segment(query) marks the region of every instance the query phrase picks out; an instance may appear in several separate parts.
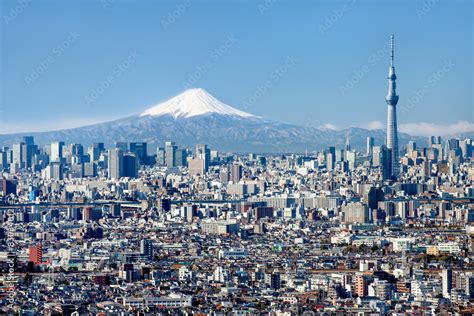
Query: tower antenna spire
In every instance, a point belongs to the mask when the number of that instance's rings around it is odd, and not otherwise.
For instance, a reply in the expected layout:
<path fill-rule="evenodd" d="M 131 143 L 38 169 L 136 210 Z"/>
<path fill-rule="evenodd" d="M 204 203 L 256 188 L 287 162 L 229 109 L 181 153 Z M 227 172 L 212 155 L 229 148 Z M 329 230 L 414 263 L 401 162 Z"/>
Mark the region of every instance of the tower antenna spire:
<path fill-rule="evenodd" d="M 394 62 L 394 35 L 392 34 L 390 38 L 391 38 L 391 66 L 393 66 Z"/>

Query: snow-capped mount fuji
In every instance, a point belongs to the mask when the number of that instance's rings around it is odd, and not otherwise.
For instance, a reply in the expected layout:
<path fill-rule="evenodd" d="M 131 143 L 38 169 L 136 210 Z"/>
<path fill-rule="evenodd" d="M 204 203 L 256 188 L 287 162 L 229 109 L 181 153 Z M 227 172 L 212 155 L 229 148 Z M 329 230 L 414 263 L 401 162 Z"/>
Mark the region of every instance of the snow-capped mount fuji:
<path fill-rule="evenodd" d="M 148 109 L 138 116 L 140 117 L 149 116 L 157 117 L 162 116 L 169 115 L 175 118 L 187 118 L 204 115 L 213 114 L 228 116 L 239 118 L 244 118 L 259 119 L 260 117 L 254 115 L 234 108 L 220 101 L 203 89 L 199 88 L 196 88 L 187 90 L 180 94 L 166 101 Z"/>
<path fill-rule="evenodd" d="M 328 129 L 322 129 L 268 121 L 258 116 L 239 110 L 220 101 L 202 89 L 190 89 L 169 100 L 152 107 L 139 114 L 112 121 L 76 128 L 47 132 L 8 134 L 0 135 L 0 146 L 10 146 L 21 141 L 22 136 L 33 135 L 37 144 L 43 145 L 59 140 L 69 143 L 80 143 L 87 146 L 95 142 L 104 142 L 108 148 L 112 148 L 116 142 L 147 142 L 150 155 L 154 152 L 153 148 L 163 146 L 166 141 L 174 141 L 182 148 L 193 148 L 196 143 L 206 143 L 212 148 L 222 151 L 259 152 L 299 152 L 319 150 L 332 146 L 342 148 L 345 144 L 346 135 L 350 133 L 350 140 L 353 148 L 364 148 L 367 136 L 373 136 L 377 144 L 383 144 L 385 137 L 385 132 L 381 130 L 371 131 L 358 128 L 337 131 Z M 410 137 L 404 134 L 399 134 L 400 145 L 412 140 L 422 143 L 423 139 Z"/>

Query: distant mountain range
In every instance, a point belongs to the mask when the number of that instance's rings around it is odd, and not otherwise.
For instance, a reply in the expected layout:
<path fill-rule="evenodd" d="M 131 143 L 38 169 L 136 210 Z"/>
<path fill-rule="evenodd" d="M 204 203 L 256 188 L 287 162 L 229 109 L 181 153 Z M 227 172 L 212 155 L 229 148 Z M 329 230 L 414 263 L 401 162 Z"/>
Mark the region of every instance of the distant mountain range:
<path fill-rule="evenodd" d="M 360 128 L 351 128 L 343 130 L 330 130 L 269 121 L 257 116 L 241 111 L 223 103 L 202 89 L 190 89 L 167 101 L 150 108 L 141 114 L 127 117 L 122 119 L 75 128 L 56 131 L 28 133 L 6 134 L 0 135 L 0 145 L 7 146 L 20 141 L 23 135 L 33 135 L 37 144 L 46 144 L 56 140 L 61 140 L 67 143 L 80 143 L 88 145 L 94 142 L 102 142 L 111 145 L 118 141 L 139 141 L 148 142 L 151 147 L 163 146 L 165 141 L 174 141 L 181 147 L 192 147 L 197 143 L 206 143 L 212 148 L 222 151 L 283 152 L 299 152 L 319 150 L 329 146 L 344 147 L 347 136 L 352 148 L 364 150 L 368 136 L 373 136 L 376 144 L 383 144 L 385 139 L 385 130 L 368 130 Z M 401 149 L 410 140 L 414 140 L 421 145 L 426 144 L 426 137 L 416 137 L 405 134 L 399 134 L 399 141 Z"/>

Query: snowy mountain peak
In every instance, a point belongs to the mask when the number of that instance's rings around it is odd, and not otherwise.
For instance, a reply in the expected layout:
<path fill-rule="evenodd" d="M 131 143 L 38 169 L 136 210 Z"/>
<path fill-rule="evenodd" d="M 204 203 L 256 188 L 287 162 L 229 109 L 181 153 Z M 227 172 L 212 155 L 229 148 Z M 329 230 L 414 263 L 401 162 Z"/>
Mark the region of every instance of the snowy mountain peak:
<path fill-rule="evenodd" d="M 259 117 L 239 110 L 225 104 L 218 100 L 203 89 L 199 88 L 187 90 L 177 96 L 150 108 L 143 112 L 140 116 L 159 116 L 170 115 L 176 118 L 188 118 L 208 114 L 217 114 L 242 118 L 259 118 Z"/>

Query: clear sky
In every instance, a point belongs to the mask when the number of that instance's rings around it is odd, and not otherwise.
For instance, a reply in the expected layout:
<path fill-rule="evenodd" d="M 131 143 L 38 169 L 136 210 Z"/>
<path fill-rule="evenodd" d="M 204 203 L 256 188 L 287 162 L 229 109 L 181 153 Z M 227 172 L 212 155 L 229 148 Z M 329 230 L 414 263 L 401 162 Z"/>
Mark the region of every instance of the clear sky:
<path fill-rule="evenodd" d="M 399 121 L 402 131 L 420 135 L 474 129 L 473 80 L 473 0 L 379 1 L 348 0 L 344 1 L 226 0 L 131 1 L 109 0 L 54 1 L 50 0 L 1 0 L 0 133 L 57 129 L 117 118 L 141 112 L 147 108 L 179 93 L 189 87 L 201 87 L 225 103 L 240 109 L 272 120 L 332 128 L 355 126 L 375 128 L 384 126 L 386 119 L 386 104 L 389 36 L 393 33 L 396 41 L 395 64 L 398 77 L 399 107 Z"/>

